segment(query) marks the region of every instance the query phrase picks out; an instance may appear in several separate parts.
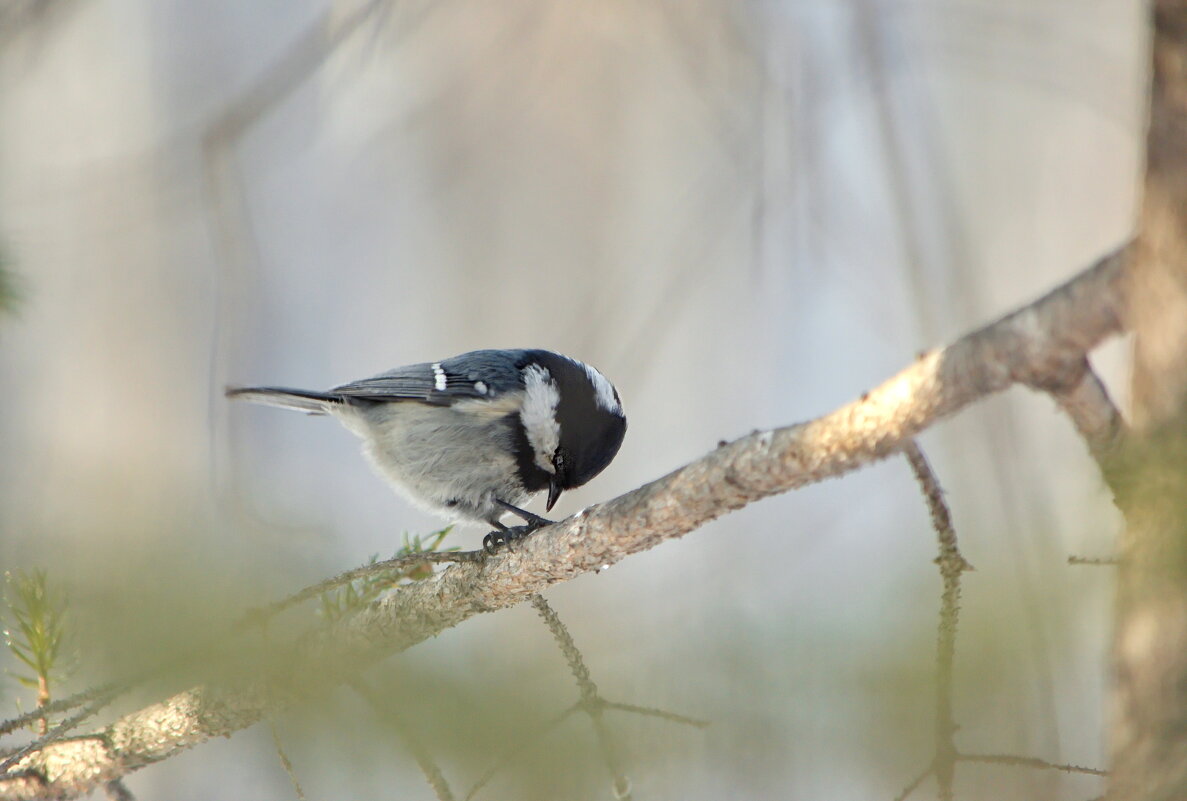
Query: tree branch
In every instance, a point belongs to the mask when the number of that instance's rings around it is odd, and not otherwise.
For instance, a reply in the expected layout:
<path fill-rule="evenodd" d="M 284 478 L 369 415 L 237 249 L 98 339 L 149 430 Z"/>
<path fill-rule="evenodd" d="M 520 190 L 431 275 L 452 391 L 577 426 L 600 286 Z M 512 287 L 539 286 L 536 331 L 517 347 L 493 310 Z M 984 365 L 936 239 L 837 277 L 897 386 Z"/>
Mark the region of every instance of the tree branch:
<path fill-rule="evenodd" d="M 1085 379 L 1085 355 L 1103 339 L 1122 330 L 1127 251 L 1123 248 L 1033 303 L 938 350 L 923 354 L 910 366 L 858 400 L 813 421 L 742 437 L 647 485 L 537 532 L 511 552 L 480 561 L 456 564 L 426 580 L 400 588 L 351 617 L 311 632 L 293 646 L 284 683 L 260 678 L 194 688 L 122 718 L 97 733 L 52 743 L 30 754 L 0 778 L 0 800 L 73 797 L 216 736 L 231 734 L 311 691 L 313 681 L 343 681 L 376 660 L 405 649 L 479 614 L 513 606 L 555 584 L 614 564 L 628 556 L 683 535 L 728 512 L 766 497 L 843 474 L 894 454 L 912 437 L 967 405 L 1018 383 L 1049 392 L 1073 389 Z"/>
<path fill-rule="evenodd" d="M 959 761 L 974 763 L 999 764 L 1088 775 L 1103 777 L 1109 776 L 1107 771 L 1085 766 L 1059 763 L 1052 763 L 1039 758 L 999 754 L 959 754 Z"/>
<path fill-rule="evenodd" d="M 1050 393 L 1062 410 L 1069 416 L 1078 432 L 1086 442 L 1092 455 L 1108 479 L 1110 461 L 1127 432 L 1124 422 L 1103 384 L 1086 361 L 1080 381 L 1071 386 L 1057 388 Z"/>
<path fill-rule="evenodd" d="M 912 440 L 904 444 L 903 450 L 924 495 L 939 543 L 939 555 L 936 560 L 940 570 L 943 586 L 936 649 L 936 716 L 934 728 L 936 750 L 930 770 L 936 777 L 940 801 L 951 801 L 954 797 L 955 766 L 958 752 L 955 741 L 957 726 L 953 711 L 953 678 L 960 607 L 962 573 L 973 569 L 960 552 L 952 519 L 939 481 L 916 442 Z"/>

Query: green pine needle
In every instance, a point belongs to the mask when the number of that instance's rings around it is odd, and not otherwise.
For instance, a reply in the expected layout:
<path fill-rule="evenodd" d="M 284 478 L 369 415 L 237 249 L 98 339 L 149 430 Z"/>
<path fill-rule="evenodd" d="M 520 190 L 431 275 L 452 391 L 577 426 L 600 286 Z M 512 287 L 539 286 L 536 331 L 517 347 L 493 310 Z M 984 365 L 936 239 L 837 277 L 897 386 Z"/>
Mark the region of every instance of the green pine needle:
<path fill-rule="evenodd" d="M 11 674 L 15 680 L 27 687 L 36 688 L 62 678 L 65 672 L 62 659 L 67 633 L 67 601 L 64 594 L 50 586 L 45 569 L 6 571 L 3 599 L 4 603 L 0 618 L 7 624 L 2 631 L 5 643 L 17 660 L 32 671 L 33 675 Z"/>
<path fill-rule="evenodd" d="M 319 614 L 328 621 L 336 621 L 366 606 L 385 592 L 403 582 L 423 579 L 432 574 L 432 566 L 426 563 L 403 568 L 384 571 L 356 580 L 335 591 L 321 593 Z M 451 526 L 425 536 L 404 534 L 402 547 L 394 554 L 393 559 L 421 553 L 437 552 L 445 538 L 451 530 Z M 376 564 L 380 557 L 376 554 L 370 557 L 369 564 Z M 455 546 L 444 550 L 457 551 L 459 547 Z"/>

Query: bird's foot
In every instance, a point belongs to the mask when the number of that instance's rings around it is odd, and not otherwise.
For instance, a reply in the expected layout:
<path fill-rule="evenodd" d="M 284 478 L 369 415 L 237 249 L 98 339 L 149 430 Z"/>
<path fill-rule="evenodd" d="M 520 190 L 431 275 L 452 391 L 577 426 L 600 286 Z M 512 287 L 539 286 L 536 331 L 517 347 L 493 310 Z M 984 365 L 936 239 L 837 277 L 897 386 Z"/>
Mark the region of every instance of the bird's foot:
<path fill-rule="evenodd" d="M 512 550 L 512 545 L 535 531 L 540 526 L 523 525 L 512 527 L 508 527 L 488 533 L 483 540 L 483 549 L 489 554 L 495 554 L 502 547 L 506 546 L 508 550 Z"/>
<path fill-rule="evenodd" d="M 483 540 L 483 549 L 489 554 L 494 554 L 501 546 L 505 546 L 510 550 L 513 543 L 526 537 L 537 530 L 554 522 L 512 505 L 501 501 L 496 501 L 500 506 L 524 519 L 526 524 L 509 528 L 496 521 L 491 521 L 496 529 L 485 536 Z"/>

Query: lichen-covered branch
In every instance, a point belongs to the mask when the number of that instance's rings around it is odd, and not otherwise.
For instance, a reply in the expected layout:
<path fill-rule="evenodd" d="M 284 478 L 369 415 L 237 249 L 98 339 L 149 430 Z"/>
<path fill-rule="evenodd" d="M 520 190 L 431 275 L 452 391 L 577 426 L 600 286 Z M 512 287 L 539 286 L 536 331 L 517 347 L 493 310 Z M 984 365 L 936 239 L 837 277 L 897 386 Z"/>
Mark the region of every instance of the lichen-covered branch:
<path fill-rule="evenodd" d="M 714 519 L 763 498 L 846 473 L 895 453 L 912 437 L 969 404 L 1019 383 L 1048 392 L 1074 388 L 1085 379 L 1085 355 L 1105 338 L 1122 330 L 1127 254 L 1123 248 L 1035 302 L 942 348 L 920 355 L 913 364 L 857 400 L 813 421 L 753 434 L 721 446 L 692 463 L 633 491 L 538 532 L 511 551 L 486 560 L 456 564 L 421 582 L 401 588 L 353 616 L 310 633 L 293 645 L 283 689 L 256 676 L 242 682 L 195 688 L 120 719 L 98 733 L 53 743 L 26 756 L 8 775 L 0 776 L 0 800 L 74 797 L 215 736 L 225 735 L 258 722 L 267 712 L 293 702 L 317 680 L 344 681 L 371 662 L 414 645 L 477 614 L 501 609 L 525 601 L 549 586 L 604 567 L 692 531 Z"/>

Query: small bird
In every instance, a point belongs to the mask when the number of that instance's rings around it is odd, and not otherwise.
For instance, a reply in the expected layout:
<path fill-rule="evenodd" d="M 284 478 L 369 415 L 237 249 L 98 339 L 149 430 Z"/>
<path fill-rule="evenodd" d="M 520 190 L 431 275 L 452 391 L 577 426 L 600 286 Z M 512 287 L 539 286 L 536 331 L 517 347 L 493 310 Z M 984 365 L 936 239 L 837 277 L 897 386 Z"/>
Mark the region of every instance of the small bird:
<path fill-rule="evenodd" d="M 617 390 L 601 372 L 587 364 L 547 350 L 476 350 L 438 362 L 413 364 L 321 392 L 279 387 L 227 388 L 227 397 L 316 414 L 330 414 L 363 440 L 364 451 L 375 469 L 412 502 L 452 520 L 485 522 L 495 529 L 482 542 L 488 553 L 551 522 L 519 507 L 533 494 L 547 489 L 546 510 L 550 511 L 563 491 L 582 486 L 603 470 L 617 454 L 625 435 L 626 420 Z M 509 528 L 499 520 L 508 511 L 524 519 L 525 525 Z"/>

